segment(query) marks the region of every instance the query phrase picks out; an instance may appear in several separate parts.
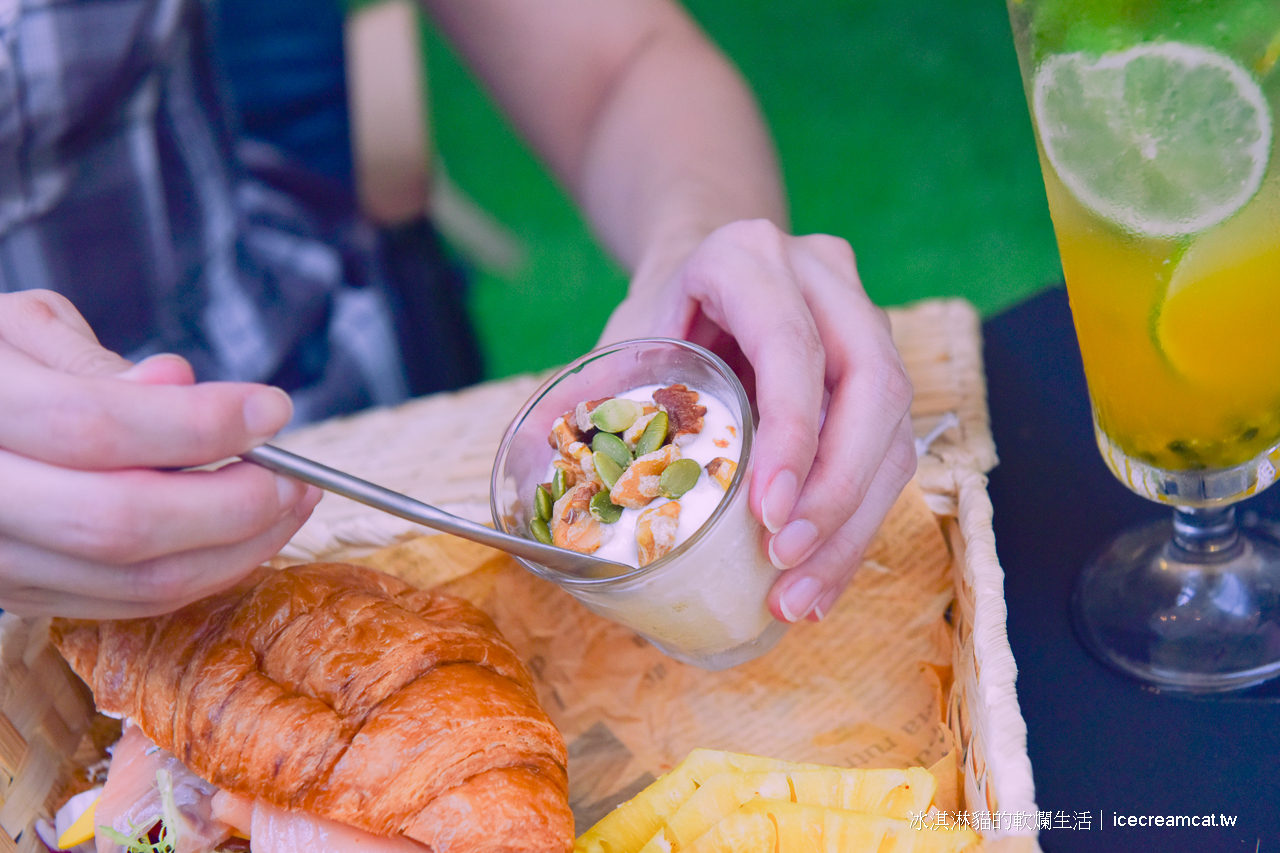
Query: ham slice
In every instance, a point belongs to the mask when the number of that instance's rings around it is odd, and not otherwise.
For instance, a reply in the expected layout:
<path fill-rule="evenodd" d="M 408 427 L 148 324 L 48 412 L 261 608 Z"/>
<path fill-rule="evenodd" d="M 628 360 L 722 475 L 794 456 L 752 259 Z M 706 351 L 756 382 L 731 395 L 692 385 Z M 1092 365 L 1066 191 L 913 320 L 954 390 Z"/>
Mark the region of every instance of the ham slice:
<path fill-rule="evenodd" d="M 176 829 L 176 853 L 207 853 L 230 836 L 230 826 L 213 818 L 211 800 L 217 789 L 194 774 L 171 754 L 155 745 L 137 726 L 127 725 L 123 734 L 112 750 L 112 759 L 102 794 L 95 808 L 95 819 L 99 825 L 108 825 L 125 836 L 155 825 L 162 815 L 161 797 L 157 784 L 157 771 L 166 771 L 171 778 L 174 798 L 182 823 Z M 125 848 L 99 833 L 96 839 L 97 853 L 119 853 Z"/>
<path fill-rule="evenodd" d="M 213 798 L 213 813 L 216 818 L 229 824 L 242 834 L 248 836 L 252 853 L 294 853 L 299 850 L 311 853 L 424 853 L 424 846 L 403 837 L 378 836 L 350 826 L 322 818 L 281 809 L 264 802 L 220 790 Z"/>
<path fill-rule="evenodd" d="M 175 801 L 184 822 L 178 833 L 177 853 L 208 853 L 231 837 L 233 831 L 250 839 L 251 853 L 424 853 L 423 845 L 403 837 L 378 836 L 334 821 L 281 809 L 266 803 L 219 789 L 196 776 L 172 755 L 156 746 L 137 726 L 129 725 L 113 749 L 107 781 L 96 807 L 96 820 L 128 836 L 133 828 L 152 827 L 161 817 L 161 800 L 156 781 L 157 770 L 167 771 L 172 778 Z M 124 847 L 100 835 L 96 839 L 97 853 L 121 853 Z"/>
<path fill-rule="evenodd" d="M 214 818 L 227 824 L 242 836 L 246 838 L 250 838 L 254 803 L 254 799 L 232 793 L 224 789 L 219 789 L 212 799 L 211 805 Z"/>

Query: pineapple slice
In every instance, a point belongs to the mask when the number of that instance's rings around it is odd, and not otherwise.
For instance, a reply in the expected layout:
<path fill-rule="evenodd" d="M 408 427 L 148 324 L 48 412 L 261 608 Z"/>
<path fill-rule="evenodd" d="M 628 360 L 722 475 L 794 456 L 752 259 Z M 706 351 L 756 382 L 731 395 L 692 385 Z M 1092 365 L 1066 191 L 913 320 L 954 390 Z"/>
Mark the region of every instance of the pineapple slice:
<path fill-rule="evenodd" d="M 855 769 L 833 768 L 794 771 L 788 774 L 793 788 L 793 801 L 803 804 L 818 805 L 862 812 L 907 820 L 914 814 L 924 814 L 929 808 L 937 788 L 937 778 L 924 767 L 901 769 Z"/>
<path fill-rule="evenodd" d="M 639 853 L 677 853 L 687 847 L 724 818 L 755 797 L 790 801 L 792 790 L 787 773 L 774 771 L 722 771 L 712 775 L 670 816 L 644 846 L 640 848 Z"/>
<path fill-rule="evenodd" d="M 780 853 L 778 842 L 779 827 L 766 811 L 738 810 L 718 822 L 713 829 L 702 836 L 695 845 L 697 853 L 775 853 Z M 821 846 L 812 846 L 812 850 L 820 852 Z M 820 834 L 816 841 L 820 844 Z"/>
<path fill-rule="evenodd" d="M 977 848 L 981 838 L 970 829 L 914 829 L 908 821 L 849 810 L 759 798 L 754 798 L 728 815 L 686 849 L 687 853 L 827 853 L 963 853 Z"/>
<path fill-rule="evenodd" d="M 863 769 L 823 768 L 767 772 L 724 771 L 713 775 L 689 797 L 640 851 L 644 853 L 675 853 L 684 849 L 724 817 L 755 797 L 791 801 L 799 804 L 851 810 L 907 820 L 912 813 L 923 814 L 929 807 L 937 781 L 926 769 Z"/>
<path fill-rule="evenodd" d="M 661 828 L 665 820 L 675 813 L 690 796 L 714 774 L 725 771 L 776 771 L 792 769 L 821 769 L 820 765 L 807 765 L 750 755 L 699 748 L 692 750 L 682 762 L 631 799 L 620 805 L 580 836 L 575 842 L 574 853 L 637 853 Z"/>
<path fill-rule="evenodd" d="M 744 853 L 749 850 L 764 853 L 857 853 L 861 851 L 878 852 L 886 838 L 893 838 L 908 823 L 893 818 L 764 798 L 756 798 L 745 803 L 718 823 L 686 849 L 690 853 Z"/>

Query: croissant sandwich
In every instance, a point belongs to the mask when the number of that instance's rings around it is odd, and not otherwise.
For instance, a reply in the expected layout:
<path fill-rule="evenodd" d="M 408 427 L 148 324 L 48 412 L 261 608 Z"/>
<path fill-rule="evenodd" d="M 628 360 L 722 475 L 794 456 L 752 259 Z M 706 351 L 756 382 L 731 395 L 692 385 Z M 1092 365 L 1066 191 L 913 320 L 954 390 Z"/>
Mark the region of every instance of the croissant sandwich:
<path fill-rule="evenodd" d="M 529 673 L 486 615 L 463 600 L 414 588 L 394 578 L 357 566 L 324 562 L 277 571 L 261 569 L 235 587 L 162 617 L 106 622 L 55 620 L 53 640 L 75 671 L 90 685 L 100 711 L 127 721 L 93 817 L 98 852 L 151 848 L 162 823 L 168 849 L 186 853 L 247 848 L 256 853 L 284 851 L 397 851 L 562 853 L 573 846 L 573 819 L 567 803 L 566 749 L 563 739 L 537 702 Z"/>

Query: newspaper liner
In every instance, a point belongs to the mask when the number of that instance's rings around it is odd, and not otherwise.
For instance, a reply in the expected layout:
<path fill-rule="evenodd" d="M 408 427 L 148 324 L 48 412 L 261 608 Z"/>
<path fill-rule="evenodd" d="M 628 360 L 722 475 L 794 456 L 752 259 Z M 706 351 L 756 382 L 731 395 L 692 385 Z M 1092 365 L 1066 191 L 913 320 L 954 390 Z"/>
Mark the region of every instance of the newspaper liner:
<path fill-rule="evenodd" d="M 728 671 L 710 673 L 670 660 L 628 630 L 595 616 L 562 591 L 528 574 L 500 552 L 420 528 L 330 494 L 276 562 L 336 559 L 367 563 L 423 586 L 440 585 L 487 610 L 534 671 L 542 701 L 570 744 L 571 801 L 581 831 L 700 746 L 795 760 L 857 767 L 930 765 L 942 778 L 936 803 L 943 812 L 1005 816 L 980 827 L 989 850 L 1036 851 L 1034 787 L 1014 685 L 1017 670 L 1006 640 L 1002 574 L 996 555 L 984 475 L 996 462 L 988 426 L 977 314 L 961 300 L 933 300 L 889 311 L 896 341 L 916 390 L 911 418 L 922 449 L 917 476 L 895 505 L 845 594 L 821 623 L 798 623 L 768 656 Z M 502 431 L 541 378 L 523 376 L 326 423 L 282 437 L 282 446 L 468 517 L 487 522 L 489 469 Z M 43 851 L 32 827 L 87 783 L 85 769 L 97 762 L 112 735 L 110 723 L 92 713 L 91 695 L 48 644 L 48 620 L 24 620 L 5 613 L 0 624 L 0 850 Z"/>

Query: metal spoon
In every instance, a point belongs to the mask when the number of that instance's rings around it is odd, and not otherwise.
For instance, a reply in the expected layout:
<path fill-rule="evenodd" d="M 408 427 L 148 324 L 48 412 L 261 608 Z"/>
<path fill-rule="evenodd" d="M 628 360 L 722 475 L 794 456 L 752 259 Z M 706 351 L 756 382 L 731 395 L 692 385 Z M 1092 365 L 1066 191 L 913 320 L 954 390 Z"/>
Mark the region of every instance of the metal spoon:
<path fill-rule="evenodd" d="M 271 445 L 262 445 L 239 455 L 244 460 L 416 523 L 492 547 L 558 571 L 578 577 L 593 578 L 611 577 L 634 571 L 634 567 L 560 548 L 499 531 L 454 515 L 406 496 Z"/>

